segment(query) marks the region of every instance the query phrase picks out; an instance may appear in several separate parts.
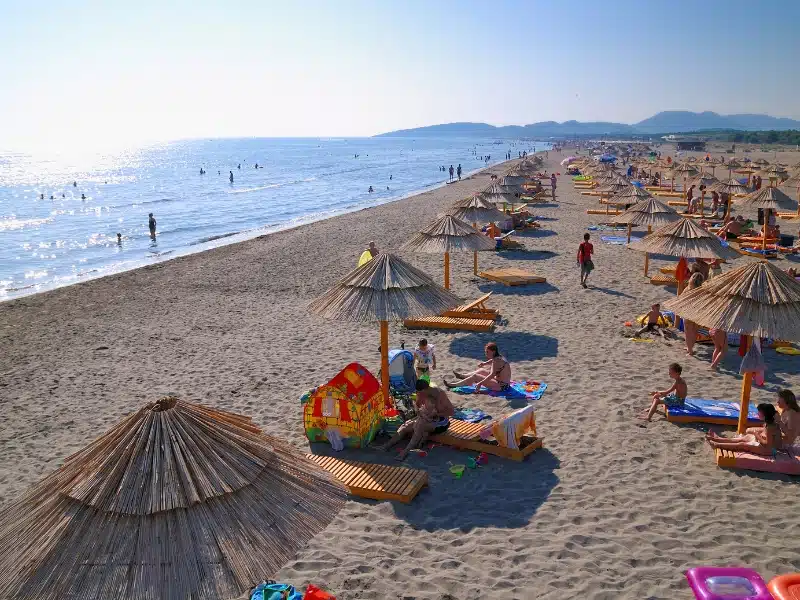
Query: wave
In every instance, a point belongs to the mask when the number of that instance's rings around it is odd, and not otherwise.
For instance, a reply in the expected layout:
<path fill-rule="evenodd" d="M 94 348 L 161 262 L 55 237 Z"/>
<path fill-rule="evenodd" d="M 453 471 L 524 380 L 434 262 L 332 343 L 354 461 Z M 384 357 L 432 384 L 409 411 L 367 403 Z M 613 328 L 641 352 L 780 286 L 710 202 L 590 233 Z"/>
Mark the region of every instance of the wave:
<path fill-rule="evenodd" d="M 230 190 L 226 193 L 230 194 L 239 194 L 252 192 L 281 187 L 288 184 L 275 183 L 277 184 L 272 184 L 250 188 Z"/>
<path fill-rule="evenodd" d="M 205 237 L 189 243 L 190 246 L 196 245 L 213 241 L 237 235 L 243 232 L 240 231 L 233 232 L 227 233 Z"/>
<path fill-rule="evenodd" d="M 122 205 L 118 206 L 114 206 L 111 208 L 116 208 L 126 206 L 136 206 L 153 204 L 166 203 L 175 201 L 175 198 L 163 198 L 159 199 L 142 201 L 135 201 L 129 204 Z"/>

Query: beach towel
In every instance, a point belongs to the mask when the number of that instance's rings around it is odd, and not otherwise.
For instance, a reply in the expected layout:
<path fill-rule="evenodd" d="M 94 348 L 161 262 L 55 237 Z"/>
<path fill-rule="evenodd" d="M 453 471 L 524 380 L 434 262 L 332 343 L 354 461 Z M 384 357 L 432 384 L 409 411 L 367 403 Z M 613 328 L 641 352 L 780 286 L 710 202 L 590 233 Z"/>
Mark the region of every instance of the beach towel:
<path fill-rule="evenodd" d="M 686 398 L 683 405 L 679 407 L 670 407 L 669 411 L 671 417 L 710 417 L 729 418 L 733 420 L 738 419 L 740 410 L 740 406 L 739 402 L 720 400 L 715 400 L 692 398 Z M 748 420 L 758 422 L 759 418 L 756 406 L 751 403 L 748 408 Z"/>
<path fill-rule="evenodd" d="M 473 423 L 477 423 L 483 420 L 492 419 L 491 416 L 478 409 L 474 409 L 463 407 L 458 407 L 454 413 L 453 418 L 463 421 Z"/>
<path fill-rule="evenodd" d="M 527 406 L 517 410 L 510 414 L 502 417 L 480 433 L 481 437 L 488 437 L 489 434 L 493 435 L 501 447 L 515 449 L 519 449 L 519 444 L 523 436 L 529 431 L 535 432 L 535 423 L 534 410 L 532 405 Z"/>
<path fill-rule="evenodd" d="M 628 244 L 626 236 L 602 235 L 601 237 L 601 241 L 608 244 L 617 245 L 624 245 Z"/>
<path fill-rule="evenodd" d="M 509 399 L 524 399 L 531 401 L 540 399 L 544 393 L 547 387 L 546 383 L 535 381 L 512 381 L 507 389 L 503 391 L 488 390 L 483 386 L 480 393 L 486 393 L 491 396 Z M 463 386 L 461 387 L 451 388 L 453 392 L 465 395 L 475 394 L 475 386 Z"/>
<path fill-rule="evenodd" d="M 250 600 L 302 600 L 303 596 L 292 586 L 288 584 L 282 584 L 271 581 L 261 583 L 257 586 L 250 596 Z"/>
<path fill-rule="evenodd" d="M 601 225 L 592 225 L 587 227 L 587 230 L 592 231 L 626 231 L 628 227 L 624 226 L 612 226 L 600 224 Z"/>

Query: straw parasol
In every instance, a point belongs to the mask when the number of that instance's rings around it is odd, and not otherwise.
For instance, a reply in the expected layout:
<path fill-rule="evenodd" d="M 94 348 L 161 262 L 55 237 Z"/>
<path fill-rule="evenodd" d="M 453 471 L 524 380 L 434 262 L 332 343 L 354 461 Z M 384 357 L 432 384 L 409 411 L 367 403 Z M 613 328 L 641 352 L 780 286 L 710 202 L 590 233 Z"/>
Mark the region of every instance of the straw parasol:
<path fill-rule="evenodd" d="M 428 275 L 392 254 L 380 254 L 351 272 L 332 288 L 308 305 L 308 310 L 327 319 L 350 322 L 380 322 L 381 352 L 381 376 L 385 405 L 389 406 L 388 327 L 388 321 L 439 314 L 460 304 L 460 299 L 434 282 Z"/>
<path fill-rule="evenodd" d="M 501 185 L 508 186 L 522 186 L 528 182 L 528 178 L 522 175 L 507 175 L 502 178 Z"/>
<path fill-rule="evenodd" d="M 130 600 L 149 600 L 159 598 L 222 598 L 240 595 L 256 582 L 273 575 L 333 519 L 346 502 L 347 490 L 292 445 L 263 433 L 248 417 L 168 397 L 147 405 L 127 417 L 3 509 L 0 515 L 0 597 L 24 600 L 43 600 L 115 598 Z"/>
<path fill-rule="evenodd" d="M 490 223 L 507 219 L 506 215 L 500 211 L 492 204 L 486 201 L 479 195 L 475 195 L 456 202 L 448 212 L 460 220 L 471 223 L 477 231 L 477 223 Z M 477 275 L 478 271 L 478 257 L 477 252 L 474 252 L 473 262 L 474 274 Z"/>
<path fill-rule="evenodd" d="M 798 210 L 795 201 L 790 198 L 786 193 L 776 187 L 768 186 L 755 191 L 739 200 L 739 204 L 744 207 L 760 209 L 764 210 L 764 220 L 762 250 L 766 250 L 767 228 L 770 211 L 784 210 L 789 211 Z"/>
<path fill-rule="evenodd" d="M 444 253 L 444 289 L 450 289 L 449 273 L 450 259 L 450 252 L 459 251 L 483 251 L 494 250 L 496 245 L 494 241 L 479 232 L 468 224 L 451 215 L 444 215 L 414 236 L 403 245 L 401 249 L 425 253 Z"/>
<path fill-rule="evenodd" d="M 677 174 L 683 178 L 683 190 L 685 194 L 687 187 L 687 180 L 697 175 L 698 171 L 695 166 L 687 162 L 684 162 L 677 165 L 672 169 L 673 177 Z"/>
<path fill-rule="evenodd" d="M 648 234 L 652 232 L 652 226 L 660 227 L 677 221 L 682 218 L 673 208 L 661 202 L 652 196 L 634 205 L 621 215 L 614 219 L 615 222 L 628 224 L 627 241 L 630 244 L 631 230 L 632 226 L 637 225 L 648 225 Z M 647 268 L 644 273 L 647 275 Z"/>
<path fill-rule="evenodd" d="M 719 181 L 711 185 L 709 189 L 728 196 L 726 204 L 724 217 L 725 219 L 729 218 L 732 201 L 734 195 L 745 195 L 749 193 L 749 188 L 739 183 L 738 179 L 732 178 L 726 181 Z"/>
<path fill-rule="evenodd" d="M 704 186 L 701 191 L 700 204 L 700 212 L 701 216 L 704 216 L 704 199 L 706 188 L 720 181 L 714 176 L 710 174 L 702 172 L 690 181 L 690 185 Z"/>
<path fill-rule="evenodd" d="M 645 252 L 645 275 L 648 267 L 648 253 L 661 254 L 678 257 L 708 259 L 734 259 L 740 256 L 738 252 L 728 246 L 724 246 L 718 237 L 697 225 L 692 219 L 682 218 L 678 221 L 668 224 L 642 239 L 632 243 L 628 246 L 635 250 Z"/>
<path fill-rule="evenodd" d="M 776 180 L 782 180 L 788 178 L 788 175 L 785 168 L 779 165 L 770 165 L 761 171 L 761 173 L 767 176 L 770 182 L 771 187 Z"/>
<path fill-rule="evenodd" d="M 800 284 L 790 276 L 766 261 L 757 261 L 712 279 L 701 286 L 667 302 L 664 306 L 703 326 L 755 338 L 772 338 L 790 341 L 800 341 Z M 745 372 L 742 385 L 740 415 L 738 425 L 738 433 L 745 433 L 753 373 Z"/>
<path fill-rule="evenodd" d="M 768 160 L 761 158 L 759 158 L 751 162 L 760 166 L 765 166 L 770 164 Z"/>
<path fill-rule="evenodd" d="M 499 184 L 493 184 L 480 193 L 481 197 L 488 202 L 495 204 L 499 203 L 510 204 L 513 212 L 513 206 L 517 198 L 515 195 L 515 191 Z"/>

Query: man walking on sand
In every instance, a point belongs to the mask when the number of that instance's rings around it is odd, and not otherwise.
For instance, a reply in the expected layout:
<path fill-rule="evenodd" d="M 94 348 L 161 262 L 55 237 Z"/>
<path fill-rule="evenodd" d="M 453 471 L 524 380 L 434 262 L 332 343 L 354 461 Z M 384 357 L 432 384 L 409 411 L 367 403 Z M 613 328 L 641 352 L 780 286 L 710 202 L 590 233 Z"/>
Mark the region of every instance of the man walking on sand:
<path fill-rule="evenodd" d="M 581 284 L 583 288 L 587 288 L 587 284 L 586 281 L 594 266 L 592 259 L 593 251 L 593 245 L 589 242 L 591 234 L 587 233 L 584 236 L 584 241 L 580 244 L 577 256 L 577 261 L 580 266 L 581 272 Z"/>
<path fill-rule="evenodd" d="M 555 173 L 552 173 L 550 178 L 551 184 L 551 188 L 552 198 L 554 201 L 556 197 L 556 193 L 557 181 Z"/>
<path fill-rule="evenodd" d="M 454 176 L 454 169 L 453 165 L 450 165 L 449 170 L 449 181 L 451 181 L 452 183 Z"/>

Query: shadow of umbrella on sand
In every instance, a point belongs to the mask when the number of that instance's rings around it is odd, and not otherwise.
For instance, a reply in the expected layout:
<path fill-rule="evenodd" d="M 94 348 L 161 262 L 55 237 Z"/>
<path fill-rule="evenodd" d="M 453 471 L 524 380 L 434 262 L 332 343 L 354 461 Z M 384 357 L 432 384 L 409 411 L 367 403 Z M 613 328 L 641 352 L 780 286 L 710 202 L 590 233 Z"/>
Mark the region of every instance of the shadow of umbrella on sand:
<path fill-rule="evenodd" d="M 451 215 L 444 215 L 415 235 L 404 244 L 400 249 L 423 253 L 444 253 L 444 289 L 450 289 L 450 253 L 454 252 L 473 251 L 473 252 L 495 250 L 496 245 L 494 241 L 481 233 L 467 223 Z"/>
<path fill-rule="evenodd" d="M 336 285 L 308 305 L 308 310 L 329 320 L 353 322 L 380 322 L 381 368 L 381 380 L 385 406 L 389 406 L 388 321 L 440 314 L 461 304 L 461 299 L 437 284 L 425 273 L 392 254 L 380 254 L 347 275 Z"/>
<path fill-rule="evenodd" d="M 114 598 L 138 600 L 161 598 L 228 598 L 244 593 L 256 582 L 273 575 L 333 519 L 346 502 L 347 489 L 291 445 L 263 433 L 248 417 L 167 397 L 138 409 L 81 451 L 68 458 L 61 467 L 0 511 L 0 598 L 43 600 Z"/>
<path fill-rule="evenodd" d="M 665 303 L 665 308 L 679 313 L 685 318 L 707 327 L 745 336 L 756 338 L 770 338 L 791 341 L 800 341 L 800 284 L 792 277 L 766 261 L 759 261 L 731 271 L 708 281 L 701 286 Z M 738 425 L 738 433 L 745 433 L 753 372 L 745 371 L 742 385 L 740 415 Z"/>
<path fill-rule="evenodd" d="M 497 209 L 494 205 L 483 199 L 480 195 L 477 194 L 462 200 L 458 201 L 450 208 L 448 212 L 455 217 L 463 221 L 473 224 L 473 228 L 477 230 L 477 223 L 490 223 L 504 220 L 507 216 Z M 478 271 L 478 256 L 477 251 L 474 254 L 474 274 L 477 275 Z"/>

